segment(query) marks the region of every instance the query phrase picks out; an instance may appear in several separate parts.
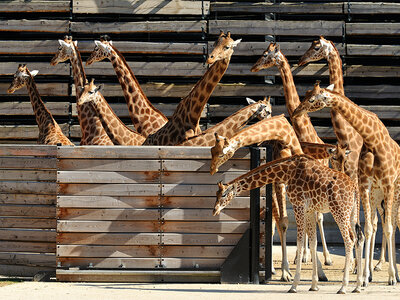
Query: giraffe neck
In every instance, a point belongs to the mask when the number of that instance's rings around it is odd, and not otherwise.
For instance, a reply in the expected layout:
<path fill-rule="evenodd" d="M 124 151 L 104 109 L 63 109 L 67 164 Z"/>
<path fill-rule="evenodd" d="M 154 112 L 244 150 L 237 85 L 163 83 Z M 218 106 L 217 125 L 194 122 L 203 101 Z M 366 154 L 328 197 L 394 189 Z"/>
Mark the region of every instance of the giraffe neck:
<path fill-rule="evenodd" d="M 122 55 L 113 47 L 113 52 L 112 50 L 110 60 L 116 73 L 124 94 L 125 99 L 128 106 L 129 113 L 136 130 L 144 136 L 147 136 L 155 132 L 165 124 L 168 120 L 161 111 L 155 108 L 147 98 L 140 86 L 130 67 L 127 63 Z"/>
<path fill-rule="evenodd" d="M 78 87 L 84 87 L 86 82 L 86 75 L 83 66 L 81 57 L 79 52 L 77 48 L 73 44 L 73 54 L 71 58 L 70 58 L 72 69 L 74 81 L 74 83 L 76 91 L 76 99 L 78 100 L 80 96 L 81 92 L 80 88 Z"/>
<path fill-rule="evenodd" d="M 292 118 L 293 111 L 297 108 L 300 103 L 299 97 L 294 83 L 293 76 L 291 71 L 290 66 L 286 58 L 282 54 L 281 58 L 281 62 L 278 67 L 279 68 L 283 84 L 286 105 L 292 124 L 293 128 L 297 135 L 299 140 L 302 141 L 307 142 L 322 143 L 322 140 L 318 136 L 315 129 L 312 124 L 309 116 L 305 114 L 297 118 Z"/>
<path fill-rule="evenodd" d="M 191 126 L 193 128 L 199 128 L 199 121 L 203 110 L 211 94 L 221 79 L 228 67 L 230 59 L 221 59 L 213 64 L 205 73 L 192 89 L 189 94 L 180 102 L 175 112 L 174 111 L 173 119 L 177 118 L 181 120 L 184 119 L 184 122 Z"/>
<path fill-rule="evenodd" d="M 267 184 L 277 182 L 286 184 L 292 176 L 293 173 L 296 168 L 297 164 L 298 158 L 303 156 L 296 155 L 286 158 L 275 160 L 260 166 L 228 183 L 229 187 L 233 185 L 235 191 L 235 195 L 239 195 L 244 191 L 253 189 L 261 187 Z"/>
<path fill-rule="evenodd" d="M 27 88 L 33 109 L 40 132 L 43 132 L 51 128 L 57 128 L 56 123 L 51 114 L 45 106 L 38 92 L 37 87 L 32 77 L 27 79 Z"/>
<path fill-rule="evenodd" d="M 340 55 L 336 47 L 332 47 L 333 51 L 330 52 L 328 57 L 327 58 L 330 77 L 330 84 L 334 84 L 334 91 L 341 94 L 344 94 L 343 80 L 342 61 L 340 57 Z"/>
<path fill-rule="evenodd" d="M 375 114 L 368 111 L 360 107 L 353 102 L 345 96 L 337 93 L 331 98 L 331 107 L 345 119 L 361 136 L 363 140 L 367 147 L 371 147 L 376 142 L 375 138 L 378 132 L 383 130 L 388 136 L 389 134 L 386 128 Z"/>
<path fill-rule="evenodd" d="M 284 148 L 290 148 L 292 154 L 301 154 L 303 153 L 298 139 L 290 124 L 284 116 L 280 115 L 267 119 L 265 119 L 250 126 L 242 130 L 233 136 L 231 140 L 237 145 L 235 151 L 241 147 L 261 143 L 267 140 L 276 140 L 283 144 Z"/>

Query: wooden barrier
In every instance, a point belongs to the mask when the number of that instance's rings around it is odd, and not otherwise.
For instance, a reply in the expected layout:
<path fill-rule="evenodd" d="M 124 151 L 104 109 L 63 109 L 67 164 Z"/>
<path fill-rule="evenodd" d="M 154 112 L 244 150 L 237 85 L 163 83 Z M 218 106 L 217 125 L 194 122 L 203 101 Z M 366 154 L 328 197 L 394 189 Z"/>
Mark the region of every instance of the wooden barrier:
<path fill-rule="evenodd" d="M 151 147 L 62 147 L 58 149 L 57 254 L 57 279 L 65 281 L 78 281 L 83 279 L 91 281 L 151 281 L 157 279 L 146 279 L 148 275 L 130 272 L 143 269 L 160 271 L 157 276 L 162 276 L 162 270 L 192 271 L 190 278 L 181 274 L 184 279 L 174 278 L 178 281 L 219 281 L 219 276 L 215 276 L 210 279 L 210 274 L 200 272 L 206 270 L 218 270 L 249 225 L 249 201 L 248 194 L 237 198 L 232 205 L 217 217 L 212 217 L 212 210 L 215 202 L 216 182 L 220 180 L 227 182 L 250 169 L 250 157 L 248 149 L 243 148 L 213 176 L 209 175 L 210 147 Z M 265 149 L 262 153 L 262 160 L 265 161 Z M 107 272 L 114 268 L 119 272 Z"/>
<path fill-rule="evenodd" d="M 56 227 L 56 146 L 36 146 L 0 145 L 0 274 L 11 276 L 32 276 L 43 271 L 55 273 Z"/>

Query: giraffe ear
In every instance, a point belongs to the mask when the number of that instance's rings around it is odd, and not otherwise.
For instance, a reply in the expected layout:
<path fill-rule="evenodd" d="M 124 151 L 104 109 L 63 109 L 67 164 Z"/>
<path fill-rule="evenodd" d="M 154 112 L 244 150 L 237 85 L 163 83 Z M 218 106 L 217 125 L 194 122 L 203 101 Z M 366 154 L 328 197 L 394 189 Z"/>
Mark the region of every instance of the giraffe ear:
<path fill-rule="evenodd" d="M 217 183 L 218 184 L 218 188 L 222 190 L 224 186 L 222 182 L 222 180 Z"/>
<path fill-rule="evenodd" d="M 246 99 L 249 105 L 252 104 L 256 103 L 257 102 L 252 99 L 248 97 L 246 97 Z"/>
<path fill-rule="evenodd" d="M 75 40 L 73 43 L 74 43 L 75 47 L 77 47 L 78 41 Z"/>
<path fill-rule="evenodd" d="M 97 86 L 94 91 L 95 93 L 102 90 L 104 86 L 105 85 L 101 84 Z"/>
<path fill-rule="evenodd" d="M 102 41 L 96 40 L 94 42 L 96 46 L 103 48 L 102 46 L 103 46 L 101 42 Z"/>
<path fill-rule="evenodd" d="M 326 90 L 333 91 L 334 87 L 334 84 L 329 85 L 327 88 L 326 86 Z"/>
<path fill-rule="evenodd" d="M 63 40 L 59 39 L 58 41 L 61 46 L 66 47 L 70 47 L 70 45 Z"/>
<path fill-rule="evenodd" d="M 336 152 L 336 148 L 328 148 L 328 152 L 331 154 L 334 154 Z"/>
<path fill-rule="evenodd" d="M 235 40 L 232 45 L 232 48 L 237 46 L 242 40 L 243 39 L 237 39 L 239 40 Z"/>
<path fill-rule="evenodd" d="M 346 150 L 345 152 L 345 156 L 347 156 L 353 151 L 351 150 Z"/>
<path fill-rule="evenodd" d="M 29 73 L 33 76 L 32 77 L 36 76 L 39 72 L 38 70 L 33 70 Z"/>

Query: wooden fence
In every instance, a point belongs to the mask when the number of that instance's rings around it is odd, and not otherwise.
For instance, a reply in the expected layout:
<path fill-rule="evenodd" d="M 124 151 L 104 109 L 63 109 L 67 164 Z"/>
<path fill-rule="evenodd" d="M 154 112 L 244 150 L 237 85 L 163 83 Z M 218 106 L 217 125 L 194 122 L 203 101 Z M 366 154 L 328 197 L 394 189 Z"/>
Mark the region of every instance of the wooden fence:
<path fill-rule="evenodd" d="M 36 79 L 41 95 L 67 135 L 77 143 L 80 136 L 70 64 L 66 63 L 53 67 L 49 63 L 58 46 L 57 40 L 70 33 L 77 42 L 84 61 L 94 47 L 93 40 L 99 38 L 100 34 L 109 34 L 117 47 L 125 56 L 149 99 L 169 117 L 172 113 L 181 97 L 185 96 L 206 69 L 205 58 L 220 30 L 231 31 L 233 37 L 243 39 L 236 49 L 227 72 L 211 97 L 202 117 L 202 127 L 210 126 L 243 106 L 247 96 L 257 99 L 270 95 L 274 98 L 274 114 L 285 112 L 283 91 L 278 70 L 273 68 L 252 74 L 249 69 L 269 44 L 265 40 L 274 40 L 280 43 L 282 51 L 289 59 L 298 91 L 301 97 L 312 86 L 316 79 L 322 79 L 323 84 L 328 84 L 328 70 L 325 60 L 298 68 L 297 61 L 313 40 L 322 34 L 334 42 L 342 55 L 346 94 L 358 104 L 376 113 L 388 127 L 393 138 L 400 141 L 400 107 L 398 103 L 400 67 L 398 63 L 400 52 L 399 40 L 400 4 L 395 1 L 332 1 L 324 3 L 289 1 L 245 1 L 237 2 L 215 1 L 165 1 L 161 0 L 141 1 L 128 0 L 112 1 L 113 5 L 107 5 L 107 1 L 95 0 L 71 0 L 65 1 L 29 0 L 0 1 L 0 139 L 3 143 L 34 142 L 38 133 L 27 93 L 24 89 L 8 96 L 5 91 L 19 63 L 27 63 L 29 69 L 39 69 L 39 74 Z M 86 67 L 88 77 L 95 77 L 97 82 L 105 82 L 104 95 L 124 122 L 131 124 L 122 92 L 110 62 L 106 61 Z M 320 136 L 326 140 L 334 140 L 328 110 L 312 114 L 313 122 Z"/>
<path fill-rule="evenodd" d="M 56 260 L 55 256 L 56 248 L 56 178 L 57 174 L 56 167 L 56 154 L 57 148 L 53 146 L 11 146 L 1 145 L 0 150 L 0 274 L 12 276 L 33 276 L 40 271 L 50 271 L 55 272 Z"/>

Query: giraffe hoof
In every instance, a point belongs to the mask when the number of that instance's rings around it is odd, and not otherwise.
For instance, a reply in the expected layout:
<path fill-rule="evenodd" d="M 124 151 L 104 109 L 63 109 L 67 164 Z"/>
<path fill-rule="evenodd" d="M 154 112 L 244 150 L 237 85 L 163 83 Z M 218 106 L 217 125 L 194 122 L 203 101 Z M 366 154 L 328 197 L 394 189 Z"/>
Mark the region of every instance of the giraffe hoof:
<path fill-rule="evenodd" d="M 360 287 L 356 287 L 352 292 L 353 293 L 360 293 L 361 291 Z"/>
<path fill-rule="evenodd" d="M 388 282 L 388 285 L 392 286 L 396 285 L 396 280 L 392 279 L 391 278 Z"/>
<path fill-rule="evenodd" d="M 375 269 L 373 270 L 378 272 L 382 270 L 382 266 L 379 262 L 374 268 Z"/>
<path fill-rule="evenodd" d="M 367 287 L 368 285 L 369 284 L 365 281 L 363 281 L 362 286 L 363 287 Z"/>
<path fill-rule="evenodd" d="M 319 275 L 318 278 L 319 281 L 326 282 L 328 281 L 328 279 L 325 274 L 321 274 L 323 275 Z"/>
<path fill-rule="evenodd" d="M 289 293 L 297 293 L 297 290 L 295 288 L 291 288 L 288 292 Z"/>
<path fill-rule="evenodd" d="M 331 266 L 333 264 L 332 261 L 325 261 L 324 265 L 329 266 Z"/>
<path fill-rule="evenodd" d="M 398 276 L 396 276 L 397 283 L 398 282 L 400 282 L 400 277 Z"/>
<path fill-rule="evenodd" d="M 336 293 L 339 294 L 346 294 L 346 291 L 342 289 L 341 289 Z"/>
<path fill-rule="evenodd" d="M 368 278 L 368 282 L 372 282 L 372 273 Z"/>
<path fill-rule="evenodd" d="M 319 291 L 319 288 L 317 287 L 310 287 L 309 291 Z"/>

